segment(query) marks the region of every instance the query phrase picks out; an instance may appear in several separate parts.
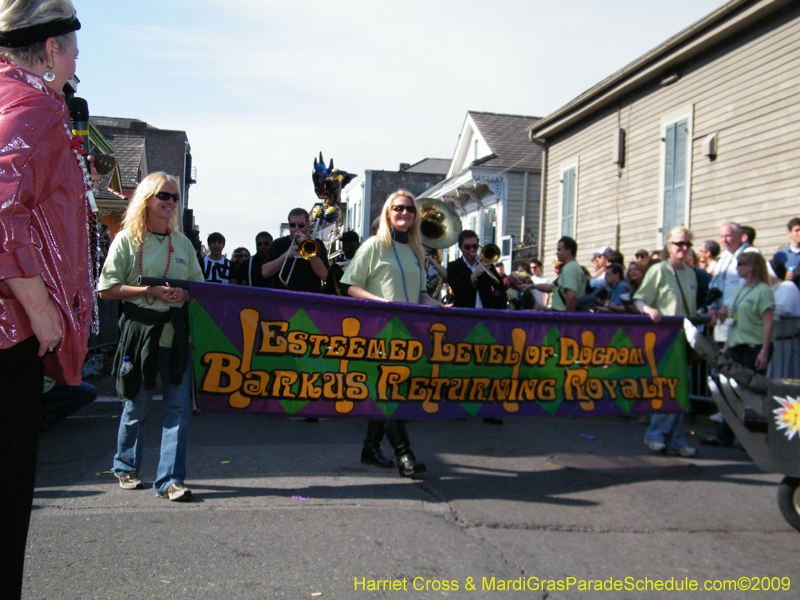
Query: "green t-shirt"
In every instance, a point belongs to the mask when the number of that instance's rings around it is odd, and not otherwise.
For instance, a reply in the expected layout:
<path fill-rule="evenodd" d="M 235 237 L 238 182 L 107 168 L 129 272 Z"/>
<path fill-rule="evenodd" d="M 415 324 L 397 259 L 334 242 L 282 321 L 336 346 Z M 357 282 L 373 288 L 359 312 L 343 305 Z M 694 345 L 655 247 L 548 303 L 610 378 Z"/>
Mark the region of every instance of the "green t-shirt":
<path fill-rule="evenodd" d="M 750 288 L 743 286 L 738 287 L 733 293 L 728 308 L 728 317 L 734 319 L 734 323 L 728 328 L 728 342 L 730 347 L 746 344 L 761 345 L 763 341 L 763 314 L 769 309 L 775 307 L 774 295 L 772 290 L 766 283 L 760 282 Z"/>
<path fill-rule="evenodd" d="M 694 316 L 697 311 L 696 301 L 697 295 L 697 279 L 694 270 L 688 267 L 681 269 L 674 269 L 667 259 L 650 267 L 647 271 L 641 285 L 634 295 L 634 300 L 643 300 L 648 306 L 657 310 L 664 316 Z"/>
<path fill-rule="evenodd" d="M 420 290 L 424 289 L 419 261 L 409 245 L 394 241 L 397 256 L 391 244 L 387 247 L 382 246 L 378 238 L 373 236 L 362 244 L 349 264 L 341 281 L 342 284 L 359 286 L 370 293 L 393 302 L 406 302 L 414 304 L 420 303 Z"/>
<path fill-rule="evenodd" d="M 552 297 L 552 307 L 553 311 L 566 312 L 566 294 L 567 290 L 576 291 L 578 301 L 586 294 L 586 289 L 587 281 L 585 273 L 576 260 L 573 259 L 564 265 L 559 276 L 557 287 L 554 291 Z"/>
<path fill-rule="evenodd" d="M 139 249 L 134 246 L 128 233 L 124 231 L 116 235 L 110 247 L 108 256 L 104 264 L 98 286 L 99 291 L 107 290 L 118 284 L 135 286 L 140 273 L 139 266 Z M 186 236 L 178 232 L 172 232 L 173 253 L 169 259 L 169 269 L 166 277 L 177 279 L 203 282 L 204 278 L 194 247 Z M 167 235 L 157 235 L 147 231 L 144 236 L 142 275 L 153 277 L 164 277 L 168 257 L 169 240 Z M 180 307 L 183 303 L 168 304 L 159 299 L 147 296 L 153 304 L 149 305 L 143 296 L 136 296 L 122 300 L 144 308 L 165 312 L 171 307 Z M 164 327 L 160 341 L 161 346 L 169 347 L 172 345 L 173 331 L 172 325 L 168 323 Z"/>

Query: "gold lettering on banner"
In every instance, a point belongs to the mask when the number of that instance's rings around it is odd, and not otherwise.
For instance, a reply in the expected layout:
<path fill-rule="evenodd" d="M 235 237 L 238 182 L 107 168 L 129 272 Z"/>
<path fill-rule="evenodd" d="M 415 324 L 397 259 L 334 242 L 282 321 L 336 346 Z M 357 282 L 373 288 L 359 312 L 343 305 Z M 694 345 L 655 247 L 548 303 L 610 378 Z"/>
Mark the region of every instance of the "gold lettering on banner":
<path fill-rule="evenodd" d="M 241 373 L 248 373 L 251 369 L 252 353 L 255 341 L 258 324 L 259 315 L 257 311 L 253 309 L 243 309 L 240 314 L 240 321 L 242 329 L 243 339 L 243 355 L 241 363 Z M 238 390 L 230 394 L 229 405 L 235 408 L 245 408 L 249 406 L 251 402 L 251 398 Z"/>
<path fill-rule="evenodd" d="M 342 330 L 343 334 L 342 338 L 335 339 L 342 339 L 344 345 L 346 340 L 358 336 L 361 325 L 357 319 L 353 318 L 345 318 L 342 322 Z M 337 396 L 337 400 L 334 406 L 337 413 L 344 414 L 351 412 L 354 406 L 352 401 L 348 399 L 344 399 L 344 395 L 342 391 L 342 384 L 340 383 L 340 392 L 343 396 Z M 348 358 L 343 358 L 339 364 L 339 374 L 347 374 L 349 362 Z"/>
<path fill-rule="evenodd" d="M 582 346 L 580 353 L 581 363 L 585 365 L 592 364 L 592 359 L 595 353 L 595 336 L 593 331 L 586 330 L 581 335 Z M 602 398 L 603 391 L 601 386 L 599 398 L 592 394 L 591 386 L 587 383 L 587 391 L 588 397 L 579 403 L 581 408 L 585 411 L 589 412 L 593 411 L 595 407 L 594 400 L 598 400 Z"/>
<path fill-rule="evenodd" d="M 501 402 L 508 414 L 519 413 L 521 402 L 578 402 L 583 411 L 592 412 L 601 400 L 649 401 L 655 410 L 661 409 L 664 399 L 675 399 L 680 379 L 659 375 L 655 357 L 656 332 L 646 331 L 642 348 L 598 346 L 594 330 L 583 330 L 577 338 L 562 335 L 550 345 L 528 344 L 528 332 L 517 326 L 510 331 L 510 344 L 448 341 L 448 325 L 434 322 L 429 326 L 430 348 L 427 356 L 423 343 L 415 339 L 363 337 L 361 320 L 355 317 L 341 318 L 341 333 L 324 334 L 293 330 L 288 320 L 261 320 L 257 310 L 248 308 L 239 312 L 243 344 L 241 357 L 226 352 L 208 352 L 198 359 L 205 368 L 198 391 L 211 395 L 228 395 L 231 408 L 247 408 L 255 397 L 332 402 L 338 415 L 352 413 L 356 402 L 367 401 L 373 388 L 375 401 L 420 403 L 424 412 L 431 415 L 439 412 L 441 402 Z M 619 379 L 590 376 L 595 370 L 611 367 L 649 367 L 649 376 L 637 375 Z M 521 374 L 523 364 L 534 375 L 537 369 L 564 368 L 563 382 L 558 385 L 556 377 L 532 378 Z M 367 373 L 353 369 L 354 361 L 360 366 L 374 364 L 378 373 L 373 383 L 369 381 Z M 506 376 L 489 375 L 483 368 L 509 367 Z M 316 366 L 317 373 L 303 363 L 307 360 L 322 360 L 324 367 Z M 276 363 L 265 370 L 253 369 L 253 360 L 259 365 Z M 427 375 L 423 364 L 430 367 Z"/>
<path fill-rule="evenodd" d="M 652 377 L 654 378 L 658 376 L 657 367 L 655 360 L 655 354 L 654 352 L 656 340 L 656 334 L 652 332 L 647 332 L 645 335 L 645 353 L 647 357 L 648 364 L 650 367 Z M 657 410 L 661 408 L 663 403 L 661 399 L 651 395 L 653 399 L 651 403 L 653 409 Z"/>

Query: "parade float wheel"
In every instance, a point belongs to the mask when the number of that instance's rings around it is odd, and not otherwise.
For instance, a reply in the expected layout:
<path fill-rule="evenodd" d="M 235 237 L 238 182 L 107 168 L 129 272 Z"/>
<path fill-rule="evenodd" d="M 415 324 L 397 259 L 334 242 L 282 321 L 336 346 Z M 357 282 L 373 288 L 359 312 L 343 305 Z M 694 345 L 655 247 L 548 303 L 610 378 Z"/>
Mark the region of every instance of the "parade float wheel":
<path fill-rule="evenodd" d="M 778 502 L 781 513 L 787 522 L 796 529 L 800 530 L 800 478 L 786 476 L 780 484 L 778 491 Z"/>

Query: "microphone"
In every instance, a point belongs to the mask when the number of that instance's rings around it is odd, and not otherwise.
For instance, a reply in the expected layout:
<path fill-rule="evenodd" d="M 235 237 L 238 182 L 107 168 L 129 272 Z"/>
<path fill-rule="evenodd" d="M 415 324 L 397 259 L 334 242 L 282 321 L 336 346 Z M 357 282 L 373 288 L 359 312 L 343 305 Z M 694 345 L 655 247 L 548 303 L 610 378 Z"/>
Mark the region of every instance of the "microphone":
<path fill-rule="evenodd" d="M 81 142 L 78 147 L 88 173 L 90 171 L 91 166 L 87 159 L 88 151 L 88 136 L 89 116 L 88 105 L 85 99 L 75 96 L 68 100 L 68 108 L 70 113 L 71 125 L 73 136 L 80 136 Z M 89 201 L 91 209 L 96 214 L 98 210 L 92 189 L 86 190 L 86 196 Z"/>
<path fill-rule="evenodd" d="M 80 136 L 83 140 L 80 146 L 81 153 L 84 157 L 88 154 L 89 116 L 88 104 L 86 100 L 77 96 L 73 96 L 68 102 L 68 106 L 70 114 L 72 132 L 74 136 Z M 87 168 L 90 166 L 87 160 Z"/>
<path fill-rule="evenodd" d="M 89 150 L 89 113 L 87 100 L 73 95 L 68 102 L 68 106 L 71 120 L 71 129 L 74 136 L 80 136 L 83 141 L 80 145 L 81 154 L 87 157 Z M 94 158 L 94 170 L 101 175 L 105 175 L 111 171 L 116 166 L 116 160 L 114 156 L 107 154 L 96 154 Z M 85 160 L 87 168 L 91 171 L 91 163 Z"/>

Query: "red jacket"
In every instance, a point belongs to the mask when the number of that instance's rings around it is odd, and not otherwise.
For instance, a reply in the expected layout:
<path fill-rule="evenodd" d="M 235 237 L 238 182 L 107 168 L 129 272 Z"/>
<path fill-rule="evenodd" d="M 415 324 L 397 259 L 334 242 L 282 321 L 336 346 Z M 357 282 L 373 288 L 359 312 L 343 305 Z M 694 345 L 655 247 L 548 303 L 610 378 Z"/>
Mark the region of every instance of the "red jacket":
<path fill-rule="evenodd" d="M 80 369 L 86 354 L 93 300 L 90 279 L 87 227 L 87 204 L 81 169 L 70 146 L 68 134 L 69 114 L 63 99 L 44 84 L 41 78 L 0 58 L 0 348 L 10 348 L 34 334 L 22 305 L 13 296 L 4 279 L 40 276 L 62 315 L 63 340 L 55 352 L 45 356 L 45 374 L 70 385 L 77 385 L 81 382 Z"/>

